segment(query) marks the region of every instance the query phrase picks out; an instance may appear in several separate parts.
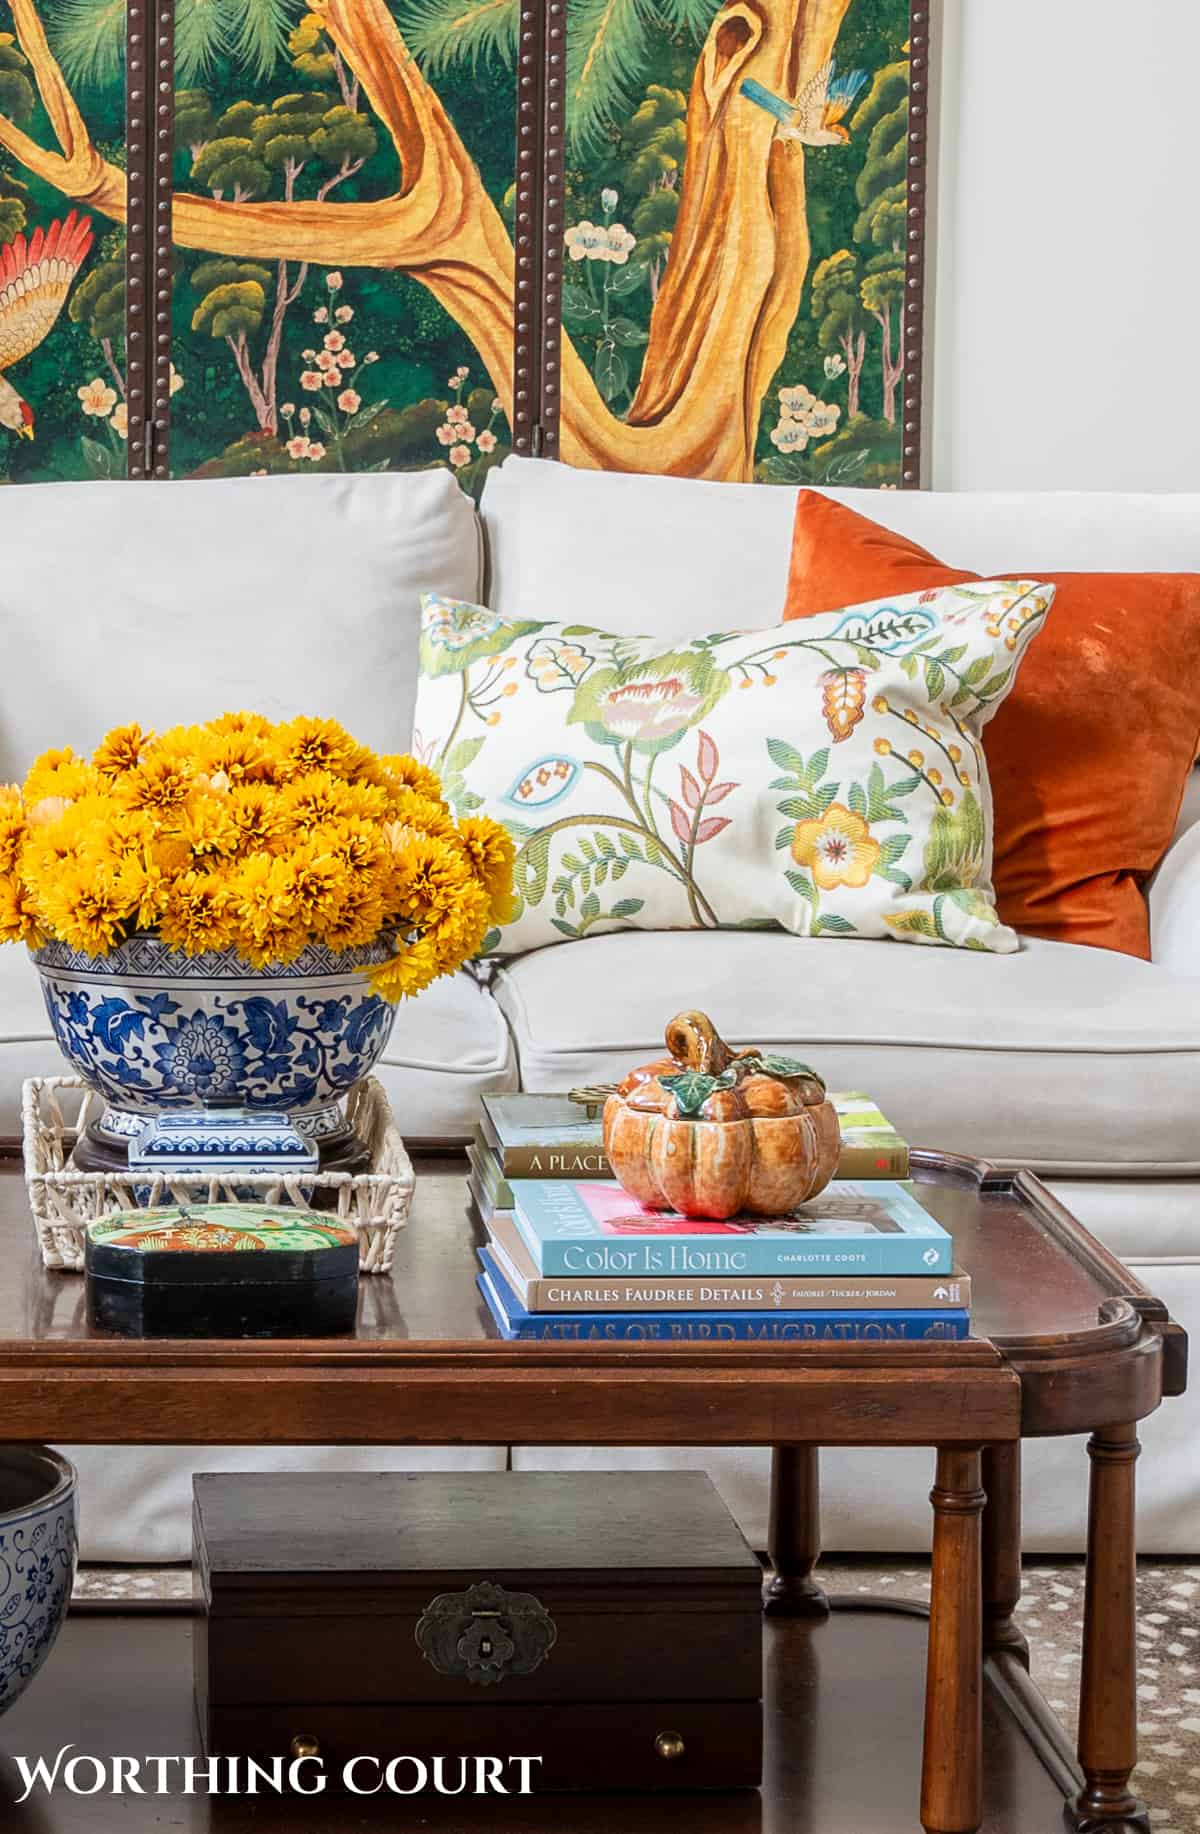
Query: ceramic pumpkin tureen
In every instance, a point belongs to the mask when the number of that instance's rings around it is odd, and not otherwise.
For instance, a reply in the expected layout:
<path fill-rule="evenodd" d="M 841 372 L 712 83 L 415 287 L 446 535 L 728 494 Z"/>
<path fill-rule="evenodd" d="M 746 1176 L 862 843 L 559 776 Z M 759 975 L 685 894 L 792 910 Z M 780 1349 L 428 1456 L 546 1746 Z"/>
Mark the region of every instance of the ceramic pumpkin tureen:
<path fill-rule="evenodd" d="M 825 1187 L 837 1168 L 840 1144 L 839 1122 L 820 1077 L 801 1062 L 753 1047 L 735 1051 L 724 1043 L 707 1015 L 692 1010 L 673 1017 L 664 1034 L 670 1056 L 634 1069 L 607 1098 L 604 1111 L 604 1143 L 614 1174 L 624 1189 L 650 1207 L 721 1220 L 737 1213 L 780 1214 L 811 1198 Z"/>

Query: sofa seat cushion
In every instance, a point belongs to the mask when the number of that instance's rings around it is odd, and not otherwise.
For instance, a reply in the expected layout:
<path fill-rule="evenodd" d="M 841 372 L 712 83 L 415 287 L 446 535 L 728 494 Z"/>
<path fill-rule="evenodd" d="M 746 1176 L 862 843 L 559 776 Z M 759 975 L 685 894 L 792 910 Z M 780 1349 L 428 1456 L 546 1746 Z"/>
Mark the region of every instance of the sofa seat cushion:
<path fill-rule="evenodd" d="M 914 949 L 762 933 L 612 934 L 535 952 L 502 968 L 494 988 L 514 1034 L 525 1089 L 548 1092 L 612 1080 L 661 1045 L 663 1025 L 679 1009 L 702 1007 L 732 1043 L 760 1043 L 810 1061 L 835 1089 L 867 1089 L 910 1141 L 1068 1176 L 1182 1176 L 1200 1172 L 1200 1016 L 1193 984 L 1142 961 L 1101 949 L 1034 941 L 1010 956 Z"/>
<path fill-rule="evenodd" d="M 474 1128 L 481 1096 L 486 1092 L 508 1092 L 518 1087 L 514 1052 L 504 1020 L 487 990 L 465 971 L 436 981 L 418 997 L 401 1003 L 389 1047 L 376 1074 L 385 1087 L 402 1133 L 410 1143 L 465 1138 Z M 21 1084 L 27 1076 L 64 1074 L 68 1068 L 53 1041 L 36 974 L 23 948 L 0 948 L 0 1138 L 15 1138 L 20 1132 Z"/>

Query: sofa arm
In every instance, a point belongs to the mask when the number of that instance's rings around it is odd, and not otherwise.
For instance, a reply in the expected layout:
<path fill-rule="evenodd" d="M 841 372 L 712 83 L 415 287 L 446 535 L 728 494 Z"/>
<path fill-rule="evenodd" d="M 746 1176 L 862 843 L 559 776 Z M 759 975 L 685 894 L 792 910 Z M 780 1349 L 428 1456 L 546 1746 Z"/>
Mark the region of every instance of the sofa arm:
<path fill-rule="evenodd" d="M 1181 976 L 1200 977 L 1200 827 L 1199 823 L 1180 834 L 1164 858 L 1150 886 L 1148 895 L 1152 960 Z"/>

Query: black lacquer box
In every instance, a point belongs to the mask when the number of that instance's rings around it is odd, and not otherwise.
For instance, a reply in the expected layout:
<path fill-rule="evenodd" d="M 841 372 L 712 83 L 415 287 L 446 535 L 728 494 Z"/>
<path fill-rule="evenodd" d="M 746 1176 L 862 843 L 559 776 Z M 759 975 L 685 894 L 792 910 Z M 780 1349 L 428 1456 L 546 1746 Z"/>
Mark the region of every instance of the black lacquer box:
<path fill-rule="evenodd" d="M 197 1476 L 194 1486 L 194 1572 L 204 1614 L 195 1636 L 195 1696 L 207 1752 L 266 1760 L 295 1753 L 320 1756 L 332 1791 L 352 1759 L 384 1765 L 401 1756 L 405 1783 L 440 1757 L 446 1776 L 475 1757 L 519 1754 L 541 1759 L 529 1772 L 533 1791 L 756 1788 L 762 1768 L 762 1569 L 704 1473 L 507 1473 L 483 1474 L 229 1474 Z"/>
<path fill-rule="evenodd" d="M 88 1226 L 85 1250 L 88 1319 L 94 1327 L 132 1337 L 247 1338 L 330 1336 L 354 1330 L 359 1282 L 359 1248 L 355 1228 L 298 1209 L 248 1204 L 195 1204 L 133 1210 L 107 1216 Z"/>

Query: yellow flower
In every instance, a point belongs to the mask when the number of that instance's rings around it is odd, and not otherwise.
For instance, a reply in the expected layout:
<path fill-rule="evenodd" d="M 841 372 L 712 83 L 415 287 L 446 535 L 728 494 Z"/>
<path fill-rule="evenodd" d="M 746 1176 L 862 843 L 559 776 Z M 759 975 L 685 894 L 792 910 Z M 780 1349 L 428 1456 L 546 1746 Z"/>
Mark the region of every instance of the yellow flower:
<path fill-rule="evenodd" d="M 281 798 L 278 790 L 263 784 L 254 783 L 235 787 L 227 798 L 227 814 L 235 833 L 235 851 L 242 853 L 269 849 L 283 834 L 286 824 Z"/>
<path fill-rule="evenodd" d="M 167 905 L 172 882 L 168 873 L 154 857 L 154 849 L 149 847 L 126 859 L 119 868 L 120 882 L 129 895 L 131 921 L 136 929 L 150 931 L 157 925 Z"/>
<path fill-rule="evenodd" d="M 402 788 L 392 798 L 392 812 L 395 822 L 429 834 L 447 837 L 455 833 L 454 821 L 445 805 L 426 796 L 419 791 Z"/>
<path fill-rule="evenodd" d="M 46 917 L 55 935 L 75 949 L 92 956 L 104 956 L 115 946 L 118 931 L 130 913 L 129 893 L 119 874 L 107 868 L 86 868 L 77 864 L 64 864 L 53 884 L 46 887 L 38 900 L 39 913 Z"/>
<path fill-rule="evenodd" d="M 156 838 L 156 828 L 153 819 L 144 812 L 114 808 L 109 802 L 102 802 L 103 814 L 95 818 L 89 838 L 91 851 L 116 866 L 131 858 L 141 858 Z"/>
<path fill-rule="evenodd" d="M 45 939 L 31 894 L 14 877 L 0 877 L 0 942 L 22 942 L 31 947 L 38 947 Z"/>
<path fill-rule="evenodd" d="M 15 872 L 22 845 L 26 834 L 26 824 L 21 811 L 0 807 L 0 876 L 10 875 Z"/>
<path fill-rule="evenodd" d="M 231 904 L 238 952 L 255 967 L 295 959 L 304 946 L 306 938 L 296 919 L 294 884 L 286 860 L 263 855 L 253 855 L 240 866 L 230 882 Z"/>
<path fill-rule="evenodd" d="M 216 876 L 192 870 L 177 878 L 169 890 L 159 924 L 159 932 L 164 942 L 191 955 L 228 948 L 233 940 L 234 928 L 229 889 Z"/>
<path fill-rule="evenodd" d="M 68 748 L 46 751 L 32 766 L 24 783 L 24 801 L 28 807 L 50 797 L 71 801 L 97 787 L 99 780 L 97 773 L 90 764 Z"/>
<path fill-rule="evenodd" d="M 208 731 L 213 734 L 246 734 L 265 739 L 270 739 L 274 731 L 272 724 L 264 715 L 246 711 L 227 712 L 209 723 Z"/>
<path fill-rule="evenodd" d="M 516 849 L 512 838 L 501 825 L 485 817 L 466 817 L 459 824 L 459 836 L 475 875 L 489 894 L 491 914 L 494 921 L 503 922 L 513 913 L 513 865 Z"/>
<path fill-rule="evenodd" d="M 96 770 L 105 778 L 115 778 L 137 767 L 144 751 L 153 740 L 153 734 L 144 734 L 137 722 L 129 725 L 112 729 L 94 752 L 92 762 Z"/>
<path fill-rule="evenodd" d="M 393 1001 L 419 993 L 443 972 L 438 963 L 437 953 L 432 943 L 426 939 L 419 939 L 402 948 L 397 954 L 371 971 L 371 989 L 386 1000 Z"/>
<path fill-rule="evenodd" d="M 467 861 L 459 850 L 439 837 L 413 835 L 393 859 L 386 902 L 389 910 L 406 923 L 425 929 L 443 917 L 474 883 Z"/>
<path fill-rule="evenodd" d="M 328 770 L 337 776 L 348 777 L 361 766 L 368 754 L 336 721 L 301 717 L 278 729 L 276 736 L 276 752 L 281 778 L 288 779 L 313 771 Z"/>
<path fill-rule="evenodd" d="M 202 772 L 212 780 L 224 777 L 229 785 L 272 780 L 275 774 L 275 763 L 268 740 L 264 735 L 245 730 L 221 732 L 209 735 L 199 750 L 198 764 Z"/>
<path fill-rule="evenodd" d="M 441 803 L 441 784 L 436 772 L 409 754 L 384 754 L 377 760 L 384 780 L 393 788 L 414 790 L 435 803 Z"/>
<path fill-rule="evenodd" d="M 379 825 L 356 816 L 349 816 L 324 823 L 314 829 L 310 838 L 358 874 L 369 875 L 378 883 L 390 861 L 390 851 L 383 831 Z"/>
<path fill-rule="evenodd" d="M 334 950 L 349 950 L 363 946 L 379 936 L 384 927 L 384 905 L 378 885 L 368 874 L 350 873 L 345 889 L 335 910 L 325 923 L 321 938 Z"/>
<path fill-rule="evenodd" d="M 297 921 L 305 928 L 323 938 L 328 925 L 335 921 L 351 879 L 350 871 L 341 860 L 310 840 L 301 843 L 277 862 L 284 870 L 282 882 L 290 896 Z"/>
<path fill-rule="evenodd" d="M 291 781 L 281 792 L 281 804 L 287 820 L 303 833 L 319 824 L 341 817 L 355 817 L 368 820 L 382 820 L 387 812 L 387 796 L 380 786 L 348 783 L 323 770 L 308 773 Z"/>
<path fill-rule="evenodd" d="M 180 837 L 186 844 L 194 860 L 200 861 L 236 852 L 239 842 L 239 831 L 230 816 L 226 798 L 202 795 L 195 798 L 184 811 L 179 830 Z"/>
<path fill-rule="evenodd" d="M 865 887 L 881 854 L 881 845 L 871 837 L 867 822 L 840 803 L 833 802 L 822 818 L 799 822 L 794 831 L 791 849 L 792 856 L 798 865 L 810 868 L 816 883 L 822 890 L 831 890 L 840 886 Z"/>
<path fill-rule="evenodd" d="M 485 887 L 477 881 L 470 881 L 460 891 L 452 904 L 427 932 L 428 940 L 433 944 L 440 972 L 450 972 L 462 962 L 478 953 L 491 921 L 491 901 Z"/>
<path fill-rule="evenodd" d="M 118 780 L 114 793 L 125 808 L 146 810 L 160 816 L 181 814 L 193 793 L 193 783 L 185 761 L 170 750 L 157 750 Z"/>

